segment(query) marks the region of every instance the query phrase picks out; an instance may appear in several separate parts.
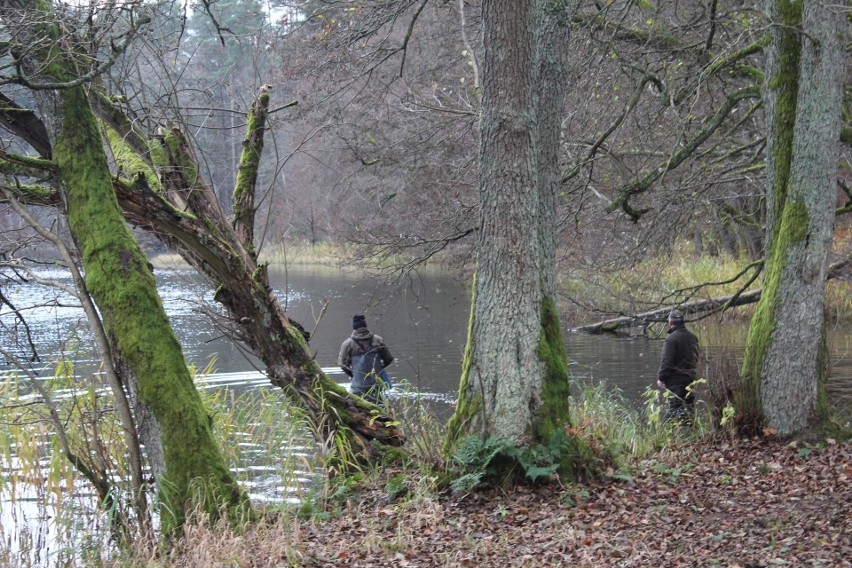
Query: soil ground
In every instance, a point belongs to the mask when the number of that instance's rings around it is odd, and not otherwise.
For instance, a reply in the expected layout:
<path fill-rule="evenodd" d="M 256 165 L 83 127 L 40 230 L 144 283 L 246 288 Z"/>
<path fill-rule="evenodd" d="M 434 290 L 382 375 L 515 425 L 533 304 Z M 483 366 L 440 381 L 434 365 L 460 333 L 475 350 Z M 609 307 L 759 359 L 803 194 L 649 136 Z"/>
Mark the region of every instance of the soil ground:
<path fill-rule="evenodd" d="M 663 452 L 633 467 L 632 476 L 613 476 L 587 484 L 527 486 L 427 498 L 402 495 L 392 501 L 385 490 L 366 491 L 350 498 L 331 519 L 303 522 L 294 535 L 297 561 L 303 566 L 416 567 L 447 566 L 577 566 L 628 567 L 637 566 L 812 567 L 852 567 L 852 545 L 850 539 L 852 448 L 848 442 L 827 441 L 817 444 L 787 443 L 754 439 L 745 441 L 720 441 L 687 450 Z"/>

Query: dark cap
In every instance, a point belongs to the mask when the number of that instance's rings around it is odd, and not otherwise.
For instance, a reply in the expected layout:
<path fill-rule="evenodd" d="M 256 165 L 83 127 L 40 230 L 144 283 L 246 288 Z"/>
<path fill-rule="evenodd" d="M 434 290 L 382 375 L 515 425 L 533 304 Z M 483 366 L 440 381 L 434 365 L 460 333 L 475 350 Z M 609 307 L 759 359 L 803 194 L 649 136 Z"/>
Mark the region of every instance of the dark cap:
<path fill-rule="evenodd" d="M 352 327 L 354 331 L 360 328 L 365 328 L 367 327 L 366 323 L 365 316 L 360 314 L 357 314 L 352 316 Z"/>
<path fill-rule="evenodd" d="M 672 310 L 668 316 L 668 322 L 677 324 L 684 323 L 684 318 L 681 312 L 677 310 Z"/>

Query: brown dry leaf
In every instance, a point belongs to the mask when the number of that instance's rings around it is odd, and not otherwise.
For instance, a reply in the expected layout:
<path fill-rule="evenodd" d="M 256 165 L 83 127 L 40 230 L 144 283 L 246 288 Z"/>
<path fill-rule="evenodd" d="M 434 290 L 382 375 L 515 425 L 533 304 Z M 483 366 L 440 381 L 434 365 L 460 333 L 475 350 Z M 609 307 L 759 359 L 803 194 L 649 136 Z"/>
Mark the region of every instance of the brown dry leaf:
<path fill-rule="evenodd" d="M 759 440 L 747 440 L 694 448 L 692 452 L 654 457 L 663 470 L 683 468 L 688 475 L 672 476 L 649 467 L 636 469 L 630 486 L 606 478 L 581 487 L 590 497 L 574 506 L 564 505 L 566 495 L 555 486 L 526 486 L 511 490 L 484 491 L 463 497 L 450 495 L 428 500 L 428 522 L 418 521 L 418 502 L 389 505 L 380 490 L 354 503 L 349 511 L 299 531 L 298 547 L 303 566 L 545 566 L 568 565 L 585 567 L 669 565 L 676 566 L 817 566 L 851 568 L 850 527 L 852 459 L 849 443 L 837 441 L 816 447 Z"/>

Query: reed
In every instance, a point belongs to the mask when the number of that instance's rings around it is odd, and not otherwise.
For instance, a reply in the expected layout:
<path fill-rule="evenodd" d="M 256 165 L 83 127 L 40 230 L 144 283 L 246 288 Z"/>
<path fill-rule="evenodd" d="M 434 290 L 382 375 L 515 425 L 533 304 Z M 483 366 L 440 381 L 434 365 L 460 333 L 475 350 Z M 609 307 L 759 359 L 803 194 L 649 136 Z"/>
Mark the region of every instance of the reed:
<path fill-rule="evenodd" d="M 300 565 L 299 542 L 300 521 L 294 517 L 278 516 L 265 517 L 246 523 L 236 524 L 226 518 L 213 523 L 206 516 L 198 515 L 192 523 L 185 526 L 182 537 L 174 542 L 166 549 L 159 540 L 151 536 L 136 539 L 127 547 L 108 557 L 101 557 L 96 565 L 105 568 L 155 568 L 240 567 L 269 568 Z"/>
<path fill-rule="evenodd" d="M 347 245 L 324 242 L 311 243 L 307 241 L 295 240 L 286 241 L 266 244 L 260 253 L 260 259 L 271 264 L 307 265 L 327 265 L 336 266 L 342 264 L 344 260 L 354 254 L 354 248 Z"/>
<path fill-rule="evenodd" d="M 649 388 L 644 397 L 644 406 L 640 409 L 625 398 L 619 391 L 604 383 L 583 385 L 572 401 L 572 415 L 575 431 L 593 447 L 604 450 L 613 460 L 613 465 L 617 468 L 629 469 L 630 464 L 662 449 L 684 446 L 713 435 L 714 431 L 706 403 L 700 398 L 696 405 L 696 417 L 692 426 L 686 429 L 666 419 L 664 394 L 661 390 Z"/>
<path fill-rule="evenodd" d="M 0 565 L 16 568 L 71 565 L 113 539 L 116 543 L 148 522 L 134 511 L 121 426 L 111 401 L 111 395 L 98 375 L 77 379 L 70 363 L 65 361 L 55 367 L 54 376 L 40 380 L 40 388 L 36 393 L 15 374 L 4 375 L 0 383 L 0 461 L 4 481 L 0 486 L 0 535 L 8 546 L 0 556 Z"/>
<path fill-rule="evenodd" d="M 111 565 L 105 560 L 114 559 L 120 565 L 127 561 L 127 546 L 159 559 L 156 540 L 129 508 L 132 501 L 120 423 L 111 403 L 111 394 L 98 377 L 75 378 L 73 366 L 66 362 L 57 366 L 54 376 L 42 382 L 64 422 L 65 435 L 76 459 L 105 479 L 111 487 L 108 501 L 94 495 L 93 487 L 73 465 L 56 440 L 58 435 L 45 404 L 13 375 L 0 376 L 0 467 L 5 473 L 0 479 L 1 536 L 7 545 L 0 553 L 0 565 L 11 568 L 76 565 Z M 297 504 L 306 498 L 309 488 L 323 478 L 311 435 L 299 413 L 279 389 L 260 388 L 241 393 L 229 389 L 200 388 L 209 412 L 214 432 L 226 454 L 228 466 L 259 505 L 259 512 L 275 516 L 294 517 Z M 234 536 L 247 529 L 260 530 L 259 518 L 231 520 Z M 187 525 L 196 537 L 206 528 L 222 533 L 222 526 L 211 527 L 203 517 L 198 515 Z M 204 388 L 203 376 L 194 380 Z"/>

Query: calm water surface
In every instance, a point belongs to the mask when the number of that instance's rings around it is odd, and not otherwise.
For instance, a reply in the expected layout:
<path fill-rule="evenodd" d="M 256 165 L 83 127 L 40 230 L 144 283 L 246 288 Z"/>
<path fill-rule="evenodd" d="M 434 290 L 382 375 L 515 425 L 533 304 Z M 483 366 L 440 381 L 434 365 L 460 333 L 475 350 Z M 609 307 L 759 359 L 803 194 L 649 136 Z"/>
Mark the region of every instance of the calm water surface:
<path fill-rule="evenodd" d="M 292 317 L 313 333 L 309 346 L 325 372 L 342 384 L 348 379 L 335 364 L 340 344 L 351 332 L 351 314 L 364 312 L 371 330 L 385 339 L 396 359 L 390 374 L 413 385 L 424 396 L 449 409 L 456 398 L 469 313 L 469 291 L 466 285 L 448 274 L 437 271 L 426 271 L 410 279 L 404 286 L 391 287 L 365 282 L 362 274 L 349 274 L 330 267 L 297 267 L 270 271 L 270 282 Z M 210 384 L 226 385 L 238 391 L 268 387 L 260 362 L 240 346 L 228 340 L 222 327 L 221 309 L 212 301 L 212 291 L 189 269 L 156 270 L 158 286 L 167 312 L 184 348 L 186 358 L 201 370 L 211 364 L 214 372 L 205 379 Z M 655 383 L 661 338 L 596 336 L 566 332 L 565 341 L 573 378 L 618 387 L 629 400 L 638 400 L 645 389 Z M 36 285 L 3 291 L 18 307 L 43 304 L 25 312 L 43 361 L 54 360 L 61 351 L 73 355 L 80 370 L 93 363 L 91 354 L 78 346 L 91 343 L 83 314 L 70 297 Z M 722 349 L 738 358 L 746 332 L 744 324 L 718 325 L 706 320 L 690 326 L 700 337 L 706 364 L 713 364 Z M 852 378 L 852 329 L 833 329 L 829 334 L 833 368 L 828 391 L 848 400 Z M 25 347 L 9 333 L 14 322 L 7 308 L 0 312 L 0 339 L 7 348 L 15 344 L 22 354 Z M 565 328 L 587 322 L 562 322 Z M 78 334 L 79 341 L 71 341 L 72 332 Z M 59 271 L 45 276 L 63 277 Z"/>

